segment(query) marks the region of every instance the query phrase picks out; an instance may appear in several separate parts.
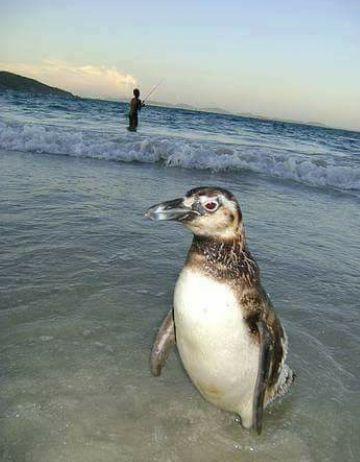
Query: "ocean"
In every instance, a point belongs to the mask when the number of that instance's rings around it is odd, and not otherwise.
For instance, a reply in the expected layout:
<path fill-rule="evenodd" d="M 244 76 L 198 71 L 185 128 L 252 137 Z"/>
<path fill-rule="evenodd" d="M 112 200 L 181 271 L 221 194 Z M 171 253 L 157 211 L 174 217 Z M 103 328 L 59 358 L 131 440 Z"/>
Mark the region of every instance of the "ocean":
<path fill-rule="evenodd" d="M 0 97 L 0 316 L 0 461 L 22 462 L 235 461 L 248 462 L 295 461 L 357 461 L 359 456 L 360 392 L 359 380 L 360 330 L 360 232 L 360 133 L 228 115 L 155 107 L 142 109 L 138 133 L 126 132 L 127 104 L 103 101 L 32 98 L 14 94 Z M 173 288 L 191 242 L 191 234 L 176 223 L 150 223 L 143 218 L 146 208 L 155 203 L 181 196 L 188 190 L 201 185 L 218 185 L 235 193 L 242 207 L 250 249 L 260 265 L 263 283 L 286 329 L 289 340 L 288 362 L 298 376 L 290 394 L 267 409 L 261 437 L 242 429 L 235 417 L 205 402 L 188 379 L 175 350 L 159 379 L 149 373 L 148 360 L 154 334 L 171 305 Z"/>

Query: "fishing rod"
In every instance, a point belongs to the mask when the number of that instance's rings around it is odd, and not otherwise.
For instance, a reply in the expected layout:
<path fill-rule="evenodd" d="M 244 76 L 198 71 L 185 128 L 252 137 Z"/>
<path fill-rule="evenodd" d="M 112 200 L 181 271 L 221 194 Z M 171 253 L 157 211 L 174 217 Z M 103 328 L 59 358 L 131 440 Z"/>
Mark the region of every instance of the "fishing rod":
<path fill-rule="evenodd" d="M 145 103 L 145 102 L 155 91 L 163 82 L 163 80 L 160 81 L 152 87 L 143 100 L 143 103 Z"/>

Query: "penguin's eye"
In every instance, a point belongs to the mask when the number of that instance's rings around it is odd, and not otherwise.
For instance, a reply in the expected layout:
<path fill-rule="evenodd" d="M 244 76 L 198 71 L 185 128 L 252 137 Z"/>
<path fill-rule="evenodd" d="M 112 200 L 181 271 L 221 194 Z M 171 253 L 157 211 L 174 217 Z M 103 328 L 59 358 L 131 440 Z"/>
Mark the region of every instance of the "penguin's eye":
<path fill-rule="evenodd" d="M 213 201 L 209 201 L 204 204 L 204 208 L 209 211 L 213 212 L 218 208 L 219 204 L 217 202 Z"/>

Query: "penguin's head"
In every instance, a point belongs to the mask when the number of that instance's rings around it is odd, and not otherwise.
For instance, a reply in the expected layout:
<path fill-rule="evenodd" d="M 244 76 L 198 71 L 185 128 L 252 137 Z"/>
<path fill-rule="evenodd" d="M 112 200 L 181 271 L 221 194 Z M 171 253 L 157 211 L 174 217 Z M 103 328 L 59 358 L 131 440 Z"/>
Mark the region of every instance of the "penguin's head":
<path fill-rule="evenodd" d="M 228 191 L 222 188 L 214 187 L 200 187 L 188 191 L 184 197 L 160 203 L 153 206 L 148 209 L 145 216 L 155 221 L 172 220 L 178 221 L 182 223 L 196 235 L 224 239 L 231 239 L 236 238 L 240 231 L 242 224 L 242 214 L 238 203 L 235 197 Z"/>

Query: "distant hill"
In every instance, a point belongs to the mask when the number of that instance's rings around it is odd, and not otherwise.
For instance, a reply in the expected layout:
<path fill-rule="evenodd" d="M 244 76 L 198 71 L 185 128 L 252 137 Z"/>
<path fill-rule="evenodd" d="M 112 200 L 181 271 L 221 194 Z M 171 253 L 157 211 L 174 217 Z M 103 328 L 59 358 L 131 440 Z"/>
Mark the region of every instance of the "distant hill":
<path fill-rule="evenodd" d="M 201 107 L 201 111 L 212 113 L 220 114 L 233 115 L 233 113 L 229 111 L 219 107 Z"/>
<path fill-rule="evenodd" d="M 36 80 L 21 76 L 10 72 L 4 71 L 0 71 L 0 93 L 7 91 L 17 91 L 27 93 L 33 95 L 43 95 L 56 96 L 68 98 L 78 98 L 71 93 L 67 91 L 62 90 L 55 87 L 51 87 Z"/>
<path fill-rule="evenodd" d="M 188 110 L 200 112 L 205 112 L 219 114 L 238 116 L 242 117 L 258 119 L 271 120 L 270 118 L 250 113 L 243 113 L 233 112 L 220 107 L 203 107 L 195 106 L 183 103 L 172 103 L 156 101 L 150 100 L 148 104 L 152 106 L 157 106 L 171 108 L 183 109 Z"/>

